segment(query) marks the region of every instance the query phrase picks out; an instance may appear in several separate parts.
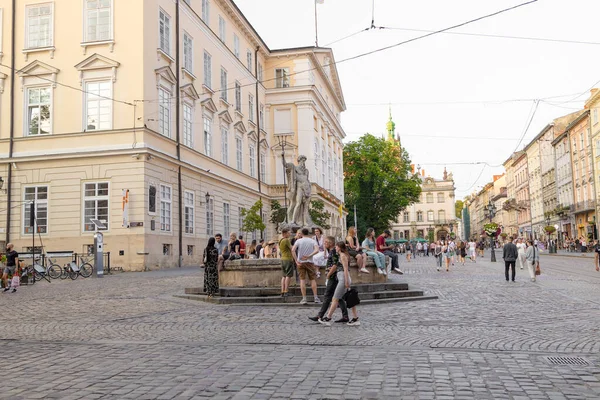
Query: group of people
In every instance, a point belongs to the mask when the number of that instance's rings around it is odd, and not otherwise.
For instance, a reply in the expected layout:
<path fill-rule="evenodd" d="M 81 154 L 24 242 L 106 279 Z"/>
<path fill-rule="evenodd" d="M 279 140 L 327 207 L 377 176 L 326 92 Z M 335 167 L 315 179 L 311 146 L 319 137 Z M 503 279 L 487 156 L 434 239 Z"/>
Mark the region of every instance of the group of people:
<path fill-rule="evenodd" d="M 538 274 L 540 270 L 539 257 L 539 250 L 537 245 L 530 239 L 526 240 L 521 238 L 508 237 L 508 243 L 505 243 L 503 247 L 503 258 L 505 262 L 505 277 L 506 281 L 512 280 L 515 283 L 516 269 L 517 263 L 522 270 L 527 266 L 532 283 L 536 281 L 536 270 Z M 509 271 L 512 274 L 509 276 Z"/>

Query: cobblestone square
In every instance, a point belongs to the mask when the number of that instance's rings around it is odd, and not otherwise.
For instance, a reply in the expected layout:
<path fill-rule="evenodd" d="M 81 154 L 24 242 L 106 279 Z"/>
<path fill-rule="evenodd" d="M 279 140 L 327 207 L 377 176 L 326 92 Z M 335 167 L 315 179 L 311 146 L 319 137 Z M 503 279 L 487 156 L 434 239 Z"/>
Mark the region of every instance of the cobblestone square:
<path fill-rule="evenodd" d="M 450 272 L 436 272 L 434 257 L 419 257 L 409 263 L 401 259 L 402 274 L 390 278 L 438 296 L 440 300 L 368 305 L 359 308 L 361 327 L 336 326 L 325 327 L 307 320 L 317 310 L 313 307 L 276 307 L 220 306 L 174 298 L 187 286 L 202 286 L 201 268 L 113 274 L 103 279 L 42 282 L 2 296 L 5 317 L 0 332 L 6 358 L 1 368 L 5 383 L 0 398 L 27 399 L 57 398 L 64 399 L 514 399 L 600 399 L 600 273 L 594 272 L 592 258 L 542 256 L 542 276 L 533 284 L 525 271 L 517 270 L 517 283 L 504 281 L 503 263 L 489 263 L 489 252 L 483 260 L 452 267 Z M 582 357 L 590 364 L 582 366 L 552 365 L 547 356 Z"/>

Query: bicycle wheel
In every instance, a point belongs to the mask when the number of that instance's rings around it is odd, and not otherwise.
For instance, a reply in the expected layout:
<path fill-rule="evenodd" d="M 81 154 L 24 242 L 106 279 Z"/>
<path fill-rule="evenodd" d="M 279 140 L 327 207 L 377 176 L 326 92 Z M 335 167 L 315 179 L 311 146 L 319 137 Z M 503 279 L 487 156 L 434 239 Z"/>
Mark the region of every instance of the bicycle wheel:
<path fill-rule="evenodd" d="M 81 265 L 80 270 L 80 274 L 85 278 L 89 277 L 92 275 L 93 269 L 92 265 L 88 263 L 85 263 Z"/>
<path fill-rule="evenodd" d="M 69 271 L 68 267 L 65 266 L 65 268 L 62 268 L 60 276 L 60 279 L 66 279 L 69 275 Z"/>
<path fill-rule="evenodd" d="M 55 264 L 51 264 L 48 268 L 47 272 L 51 279 L 56 279 L 60 277 L 62 273 L 62 269 L 59 265 Z"/>
<path fill-rule="evenodd" d="M 74 271 L 70 271 L 69 274 L 69 276 L 72 280 L 76 280 L 79 274 L 79 273 Z"/>
<path fill-rule="evenodd" d="M 40 281 L 44 279 L 43 275 L 37 271 L 33 271 L 35 272 L 33 273 L 35 281 Z"/>

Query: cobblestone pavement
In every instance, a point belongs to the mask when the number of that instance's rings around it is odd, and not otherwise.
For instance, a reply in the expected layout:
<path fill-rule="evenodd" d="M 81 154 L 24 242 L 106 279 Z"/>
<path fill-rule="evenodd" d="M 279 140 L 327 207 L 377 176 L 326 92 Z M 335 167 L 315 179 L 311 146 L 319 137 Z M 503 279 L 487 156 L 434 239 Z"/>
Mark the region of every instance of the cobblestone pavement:
<path fill-rule="evenodd" d="M 202 286 L 202 271 L 192 269 L 116 274 L 105 278 L 45 282 L 19 289 L 17 293 L 0 295 L 6 318 L 0 328 L 0 338 L 5 348 L 5 361 L 0 368 L 4 383 L 0 398 L 121 399 L 189 399 L 193 398 L 240 399 L 292 398 L 297 399 L 493 399 L 600 399 L 600 273 L 594 271 L 593 261 L 554 256 L 542 259 L 542 274 L 536 283 L 530 282 L 526 271 L 517 270 L 517 283 L 504 281 L 503 263 L 489 263 L 489 252 L 483 261 L 452 267 L 450 272 L 437 272 L 432 257 L 400 262 L 405 274 L 391 278 L 439 296 L 439 300 L 362 306 L 359 310 L 362 325 L 324 327 L 307 320 L 315 308 L 222 306 L 173 298 L 187 286 Z M 583 357 L 590 365 L 576 366 L 550 364 L 548 356 Z"/>

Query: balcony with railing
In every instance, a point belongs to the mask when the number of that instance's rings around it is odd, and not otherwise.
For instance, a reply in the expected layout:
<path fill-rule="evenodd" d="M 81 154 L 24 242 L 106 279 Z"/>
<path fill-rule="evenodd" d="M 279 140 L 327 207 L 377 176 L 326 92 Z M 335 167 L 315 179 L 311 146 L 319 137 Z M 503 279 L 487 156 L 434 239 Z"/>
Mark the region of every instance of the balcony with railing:
<path fill-rule="evenodd" d="M 575 212 L 580 212 L 591 211 L 595 210 L 596 204 L 596 202 L 592 200 L 587 200 L 589 201 L 584 201 L 576 203 L 575 206 Z"/>
<path fill-rule="evenodd" d="M 429 222 L 433 222 L 434 225 L 439 226 L 448 225 L 452 225 L 456 224 L 456 220 L 452 219 L 437 219 L 433 221 L 429 221 Z"/>

